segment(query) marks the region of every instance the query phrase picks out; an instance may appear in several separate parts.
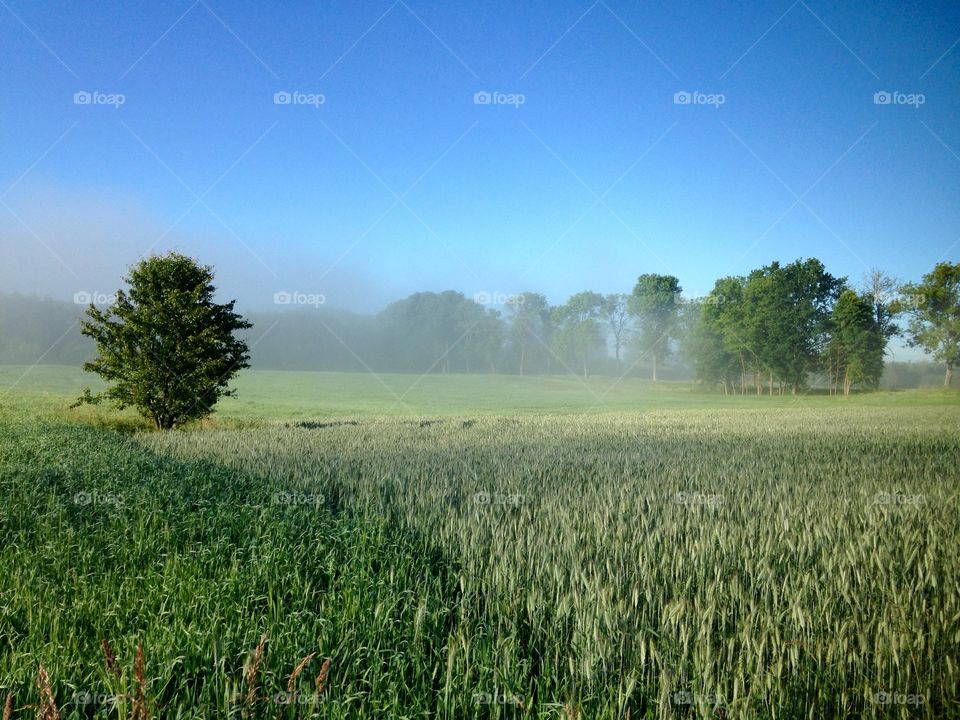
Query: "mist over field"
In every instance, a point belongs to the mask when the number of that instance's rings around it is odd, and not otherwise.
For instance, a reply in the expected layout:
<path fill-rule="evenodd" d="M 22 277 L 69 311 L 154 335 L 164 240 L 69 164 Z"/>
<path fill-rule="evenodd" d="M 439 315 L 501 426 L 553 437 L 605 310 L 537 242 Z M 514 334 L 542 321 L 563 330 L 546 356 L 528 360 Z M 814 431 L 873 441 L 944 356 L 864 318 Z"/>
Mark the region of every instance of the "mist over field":
<path fill-rule="evenodd" d="M 960 6 L 955 2 L 628 2 L 624 0 L 238 2 L 177 0 L 162 3 L 0 0 L 0 713 L 2 720 L 330 719 L 790 720 L 960 718 Z"/>

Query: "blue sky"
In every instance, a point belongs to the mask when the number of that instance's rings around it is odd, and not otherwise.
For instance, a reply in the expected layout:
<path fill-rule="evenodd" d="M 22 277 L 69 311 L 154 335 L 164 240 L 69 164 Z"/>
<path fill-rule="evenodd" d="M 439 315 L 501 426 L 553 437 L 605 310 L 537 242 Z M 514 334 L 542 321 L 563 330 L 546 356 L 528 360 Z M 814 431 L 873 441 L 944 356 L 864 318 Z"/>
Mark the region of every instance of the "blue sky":
<path fill-rule="evenodd" d="M 323 293 L 331 305 L 371 311 L 413 290 L 544 291 L 554 303 L 579 290 L 628 291 L 642 272 L 672 272 L 690 295 L 703 295 L 720 275 L 745 273 L 771 261 L 817 256 L 836 274 L 858 280 L 869 265 L 914 280 L 940 260 L 960 261 L 960 5 L 949 3 L 740 2 L 639 4 L 610 0 L 456 3 L 419 0 L 267 4 L 208 0 L 155 3 L 44 3 L 2 0 L 0 18 L 4 65 L 0 80 L 0 241 L 9 260 L 0 272 L 3 289 L 68 297 L 78 290 L 110 291 L 127 266 L 148 250 L 180 249 L 216 265 L 221 286 L 244 307 L 266 307 L 277 290 Z M 323 96 L 323 104 L 274 104 L 277 91 Z M 522 104 L 476 104 L 477 92 L 522 95 Z M 676 104 L 675 93 L 700 93 L 692 104 Z M 99 93 L 91 104 L 75 104 L 77 92 Z M 890 104 L 875 104 L 877 92 L 899 93 Z"/>

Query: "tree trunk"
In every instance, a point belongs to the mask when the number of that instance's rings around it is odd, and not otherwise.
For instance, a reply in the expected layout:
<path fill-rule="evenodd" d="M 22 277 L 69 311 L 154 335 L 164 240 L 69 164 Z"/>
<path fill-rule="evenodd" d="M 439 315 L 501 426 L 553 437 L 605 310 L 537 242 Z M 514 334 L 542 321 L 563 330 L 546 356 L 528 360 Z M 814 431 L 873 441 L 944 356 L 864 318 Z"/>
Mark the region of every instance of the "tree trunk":
<path fill-rule="evenodd" d="M 524 376 L 525 351 L 525 344 L 521 344 L 520 370 L 520 377 Z"/>
<path fill-rule="evenodd" d="M 773 396 L 773 376 L 772 369 L 769 373 L 769 383 L 768 387 L 769 391 L 769 396 Z"/>
<path fill-rule="evenodd" d="M 952 365 L 948 363 L 946 366 L 945 378 L 944 383 L 944 387 L 950 387 L 952 379 L 952 373 L 953 369 Z"/>
<path fill-rule="evenodd" d="M 657 380 L 657 359 L 655 351 L 652 355 L 652 379 L 655 383 Z"/>

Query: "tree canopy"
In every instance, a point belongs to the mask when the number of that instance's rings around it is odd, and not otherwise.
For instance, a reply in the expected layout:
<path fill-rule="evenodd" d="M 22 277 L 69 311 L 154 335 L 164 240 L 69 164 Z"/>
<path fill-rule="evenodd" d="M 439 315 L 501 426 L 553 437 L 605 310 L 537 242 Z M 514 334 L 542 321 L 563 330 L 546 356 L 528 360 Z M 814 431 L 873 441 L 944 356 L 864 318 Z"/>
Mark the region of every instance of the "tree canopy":
<path fill-rule="evenodd" d="M 908 344 L 921 348 L 936 360 L 945 364 L 944 386 L 950 385 L 954 369 L 960 361 L 960 263 L 941 262 L 932 271 L 924 275 L 922 282 L 903 286 L 900 308 L 908 315 Z"/>
<path fill-rule="evenodd" d="M 95 359 L 84 364 L 85 370 L 99 374 L 109 385 L 104 392 L 94 396 L 88 389 L 79 402 L 98 403 L 106 398 L 121 407 L 132 406 L 151 419 L 158 429 L 169 429 L 210 414 L 219 398 L 233 394 L 227 384 L 239 370 L 248 366 L 249 355 L 247 343 L 234 334 L 252 326 L 234 311 L 235 300 L 222 304 L 214 302 L 213 270 L 188 257 L 172 252 L 166 255 L 149 257 L 133 266 L 125 279 L 130 290 L 119 290 L 113 303 L 104 309 L 89 305 L 81 332 L 95 341 L 98 355 Z"/>

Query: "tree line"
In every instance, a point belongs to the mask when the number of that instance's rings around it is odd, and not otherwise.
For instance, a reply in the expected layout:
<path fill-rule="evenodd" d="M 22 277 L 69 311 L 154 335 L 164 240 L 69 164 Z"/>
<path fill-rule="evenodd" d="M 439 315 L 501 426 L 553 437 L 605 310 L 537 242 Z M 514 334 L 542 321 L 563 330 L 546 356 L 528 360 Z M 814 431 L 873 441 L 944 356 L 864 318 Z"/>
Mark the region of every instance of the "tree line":
<path fill-rule="evenodd" d="M 605 294 L 587 290 L 553 306 L 542 293 L 524 292 L 502 298 L 498 307 L 456 291 L 418 292 L 391 304 L 374 316 L 324 308 L 244 313 L 255 329 L 239 331 L 250 343 L 251 365 L 256 368 L 343 371 L 610 375 L 647 373 L 651 378 L 692 378 L 731 394 L 796 392 L 812 383 L 839 393 L 876 388 L 884 371 L 887 345 L 896 336 L 925 351 L 944 368 L 944 384 L 948 384 L 960 356 L 959 264 L 940 263 L 918 283 L 902 283 L 876 270 L 856 285 L 829 274 L 817 259 L 806 259 L 787 264 L 773 263 L 745 275 L 720 278 L 706 297 L 685 297 L 678 279 L 670 275 L 642 274 L 630 292 Z M 0 362 L 28 364 L 38 361 L 75 364 L 91 359 L 94 344 L 71 328 L 80 312 L 78 305 L 9 295 L 0 299 Z"/>
<path fill-rule="evenodd" d="M 417 293 L 392 304 L 364 327 L 387 352 L 379 357 L 396 368 L 424 372 L 503 372 L 505 360 L 522 375 L 536 370 L 586 374 L 598 363 L 624 376 L 622 351 L 632 347 L 638 361 L 649 357 L 652 380 L 657 381 L 658 367 L 679 349 L 687 353 L 700 382 L 722 386 L 724 393 L 796 394 L 820 374 L 831 392 L 849 394 L 854 387 L 873 389 L 879 387 L 888 341 L 898 333 L 945 365 L 944 385 L 948 386 L 960 354 L 960 264 L 939 263 L 917 283 L 902 284 L 877 270 L 857 289 L 845 278 L 832 276 L 818 259 L 813 258 L 782 265 L 777 261 L 745 275 L 719 278 L 706 297 L 685 300 L 677 277 L 649 273 L 640 275 L 631 293 L 600 294 L 592 291 L 577 292 L 561 305 L 550 306 L 543 294 L 525 292 L 506 298 L 504 310 L 490 308 L 455 291 Z M 97 395 L 87 389 L 75 404 L 108 402 L 121 407 L 134 406 L 160 429 L 170 429 L 209 415 L 220 398 L 233 393 L 228 384 L 238 371 L 250 367 L 252 323 L 235 310 L 236 301 L 216 303 L 213 268 L 173 252 L 146 258 L 131 267 L 125 279 L 128 289 L 119 289 L 103 307 L 88 303 L 79 332 L 93 342 L 97 353 L 82 366 L 107 382 Z M 320 317 L 318 323 L 367 371 L 374 369 Z M 30 328 L 33 343 L 43 338 L 49 327 Z M 10 318 L 0 312 L 2 344 Z"/>
<path fill-rule="evenodd" d="M 725 393 L 794 394 L 817 381 L 836 394 L 878 388 L 890 339 L 903 335 L 908 345 L 922 349 L 945 367 L 944 385 L 949 385 L 960 354 L 960 264 L 940 263 L 918 283 L 902 283 L 878 270 L 872 270 L 856 288 L 844 277 L 833 277 L 819 260 L 813 258 L 785 264 L 775 262 L 744 275 L 719 278 L 706 297 L 684 298 L 678 277 L 648 273 L 641 275 L 630 293 L 601 294 L 593 291 L 578 292 L 563 303 L 552 307 L 542 293 L 525 292 L 505 298 L 502 310 L 487 308 L 457 292 L 417 293 L 388 306 L 376 319 L 386 356 L 394 367 L 421 372 L 512 372 L 520 374 L 597 373 L 620 375 L 643 362 L 655 382 L 660 368 L 680 354 L 701 382 L 723 388 Z"/>

